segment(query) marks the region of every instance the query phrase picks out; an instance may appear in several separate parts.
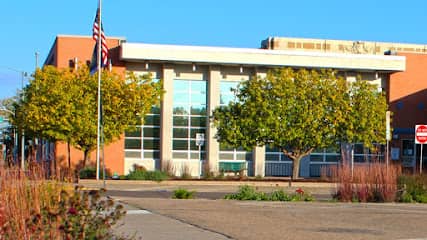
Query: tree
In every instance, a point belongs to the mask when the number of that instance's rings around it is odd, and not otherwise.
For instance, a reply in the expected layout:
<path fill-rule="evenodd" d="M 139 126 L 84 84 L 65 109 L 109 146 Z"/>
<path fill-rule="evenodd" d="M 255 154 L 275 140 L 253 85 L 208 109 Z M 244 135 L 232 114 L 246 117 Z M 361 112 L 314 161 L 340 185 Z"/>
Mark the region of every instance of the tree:
<path fill-rule="evenodd" d="M 365 81 L 358 77 L 357 81 L 350 83 L 348 93 L 348 114 L 346 114 L 346 120 L 343 125 L 338 140 L 343 144 L 341 149 L 343 160 L 351 159 L 350 148 L 353 147 L 354 143 L 363 143 L 364 147 L 372 148 L 374 147 L 373 143 L 381 144 L 385 143 L 386 133 L 386 113 L 388 107 L 385 95 L 384 93 L 377 90 L 377 86 Z"/>
<path fill-rule="evenodd" d="M 90 152 L 96 148 L 97 130 L 97 74 L 90 75 L 88 68 L 84 66 L 75 71 L 68 69 L 58 69 L 52 66 L 46 66 L 34 73 L 34 78 L 25 90 L 24 100 L 18 106 L 18 112 L 16 121 L 24 127 L 26 131 L 30 131 L 41 137 L 54 141 L 64 141 L 84 152 L 83 167 L 86 163 Z M 149 112 L 152 106 L 158 103 L 161 92 L 161 83 L 153 83 L 149 75 L 138 76 L 130 72 L 125 80 L 123 75 L 113 72 L 103 71 L 101 88 L 102 94 L 103 126 L 104 140 L 106 144 L 118 139 L 128 126 L 136 125 L 145 114 Z"/>
<path fill-rule="evenodd" d="M 241 146 L 247 149 L 257 146 L 269 145 L 278 148 L 293 161 L 293 178 L 299 178 L 299 167 L 301 159 L 309 154 L 315 149 L 328 147 L 336 145 L 339 140 L 350 138 L 359 139 L 355 137 L 366 133 L 373 125 L 366 124 L 363 131 L 351 135 L 347 133 L 359 126 L 358 122 L 365 122 L 360 119 L 369 117 L 363 114 L 358 114 L 354 120 L 352 115 L 359 111 L 356 107 L 365 108 L 372 107 L 369 105 L 355 104 L 358 100 L 350 104 L 352 98 L 356 99 L 362 91 L 355 87 L 349 92 L 349 86 L 344 79 L 340 77 L 333 70 L 310 71 L 303 69 L 296 71 L 289 68 L 270 71 L 265 78 L 255 77 L 248 81 L 242 82 L 237 92 L 237 101 L 215 109 L 213 113 L 213 121 L 218 130 L 216 136 L 218 141 L 234 147 Z M 365 141 L 374 140 L 370 134 Z M 366 86 L 361 83 L 362 89 Z M 345 122 L 352 121 L 351 125 Z M 377 116 L 369 116 L 370 119 Z"/>

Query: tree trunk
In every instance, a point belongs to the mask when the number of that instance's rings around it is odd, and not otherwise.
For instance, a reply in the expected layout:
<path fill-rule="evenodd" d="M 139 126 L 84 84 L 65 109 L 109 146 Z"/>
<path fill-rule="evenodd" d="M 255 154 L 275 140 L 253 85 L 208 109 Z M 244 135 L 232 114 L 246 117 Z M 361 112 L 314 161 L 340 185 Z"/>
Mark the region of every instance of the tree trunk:
<path fill-rule="evenodd" d="M 71 143 L 67 142 L 67 148 L 68 162 L 68 168 L 70 172 L 71 168 L 71 155 L 70 151 L 71 152 L 70 148 L 70 144 Z"/>
<path fill-rule="evenodd" d="M 295 156 L 297 157 L 293 158 L 293 168 L 292 179 L 298 179 L 299 177 L 300 164 L 301 160 L 304 157 L 301 155 L 299 156 Z"/>
<path fill-rule="evenodd" d="M 89 150 L 84 150 L 84 157 L 82 169 L 83 168 L 85 167 L 89 157 Z"/>

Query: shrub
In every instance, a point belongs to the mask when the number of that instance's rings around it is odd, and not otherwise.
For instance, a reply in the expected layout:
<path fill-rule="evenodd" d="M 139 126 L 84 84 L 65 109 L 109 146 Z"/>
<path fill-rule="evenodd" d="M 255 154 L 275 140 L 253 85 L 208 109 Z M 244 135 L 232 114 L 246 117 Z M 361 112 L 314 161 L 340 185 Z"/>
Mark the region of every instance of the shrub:
<path fill-rule="evenodd" d="M 244 186 L 240 186 L 238 192 L 234 194 L 228 194 L 224 196 L 225 199 L 234 200 L 245 200 L 268 201 L 313 201 L 315 200 L 313 196 L 304 192 L 302 189 L 298 189 L 294 194 L 290 195 L 286 193 L 282 190 L 277 190 L 270 193 L 259 192 L 253 187 L 246 185 L 242 185 Z"/>
<path fill-rule="evenodd" d="M 194 196 L 195 191 L 189 191 L 185 189 L 181 188 L 174 190 L 173 194 L 173 198 L 176 199 L 193 199 L 193 194 Z"/>
<path fill-rule="evenodd" d="M 135 171 L 131 171 L 127 176 L 127 179 L 132 180 L 148 180 L 160 182 L 164 180 L 168 179 L 168 177 L 167 173 L 161 171 L 155 170 L 157 171 L 151 171 L 137 170 L 133 170 Z"/>
<path fill-rule="evenodd" d="M 398 182 L 399 189 L 401 189 L 400 195 L 398 196 L 398 200 L 402 202 L 414 202 L 427 203 L 427 175 L 406 176 L 404 175 L 399 177 Z"/>
<path fill-rule="evenodd" d="M 96 177 L 96 167 L 92 166 L 86 166 L 86 167 L 80 170 L 79 173 L 79 178 L 82 179 L 95 179 Z M 99 176 L 102 180 L 103 176 L 103 171 L 101 167 Z M 106 177 L 108 176 L 108 172 L 106 172 Z"/>
<path fill-rule="evenodd" d="M 112 226 L 123 216 L 124 212 L 121 205 L 115 205 L 113 201 L 104 198 L 99 191 L 85 191 L 80 187 L 73 188 L 69 185 L 65 185 L 53 180 L 48 181 L 43 178 L 44 172 L 33 168 L 25 173 L 19 170 L 4 169 L 0 168 L 0 239 L 110 239 L 115 238 L 111 230 Z M 7 202 L 7 206 L 2 204 Z"/>

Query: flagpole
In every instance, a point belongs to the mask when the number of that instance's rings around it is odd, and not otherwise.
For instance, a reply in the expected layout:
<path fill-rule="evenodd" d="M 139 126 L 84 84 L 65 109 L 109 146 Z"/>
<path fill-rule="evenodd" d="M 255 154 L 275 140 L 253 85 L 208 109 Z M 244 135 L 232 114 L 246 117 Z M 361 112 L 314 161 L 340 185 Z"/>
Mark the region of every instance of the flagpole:
<path fill-rule="evenodd" d="M 96 180 L 99 180 L 100 160 L 100 129 L 101 107 L 101 72 L 102 74 L 101 65 L 101 61 L 102 53 L 101 55 L 102 47 L 102 42 L 101 38 L 102 30 L 102 15 L 101 17 L 102 9 L 102 0 L 99 0 L 98 4 L 99 8 L 99 15 L 98 24 L 99 28 L 98 35 L 98 55 L 97 59 L 98 73 L 98 78 L 97 109 L 97 141 L 96 162 Z"/>

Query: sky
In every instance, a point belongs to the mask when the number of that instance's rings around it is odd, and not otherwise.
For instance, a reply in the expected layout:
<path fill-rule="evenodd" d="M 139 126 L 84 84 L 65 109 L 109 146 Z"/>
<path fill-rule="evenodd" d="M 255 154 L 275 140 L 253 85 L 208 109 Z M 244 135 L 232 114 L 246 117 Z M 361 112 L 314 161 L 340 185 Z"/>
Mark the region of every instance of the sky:
<path fill-rule="evenodd" d="M 130 42 L 187 45 L 259 48 L 262 41 L 270 36 L 370 41 L 427 44 L 427 0 L 359 0 L 355 1 L 337 0 L 303 0 L 297 1 L 275 0 L 262 1 L 244 0 L 217 0 L 213 1 L 193 0 L 103 0 L 102 5 L 102 16 L 104 31 L 107 36 L 124 37 Z M 2 0 L 0 4 L 1 8 L 0 21 L 0 99 L 16 95 L 18 89 L 29 82 L 36 65 L 36 53 L 38 53 L 38 65 L 42 66 L 57 35 L 92 35 L 92 26 L 99 0 L 77 0 L 69 1 L 47 0 Z M 24 72 L 28 73 L 27 77 L 22 77 Z"/>

